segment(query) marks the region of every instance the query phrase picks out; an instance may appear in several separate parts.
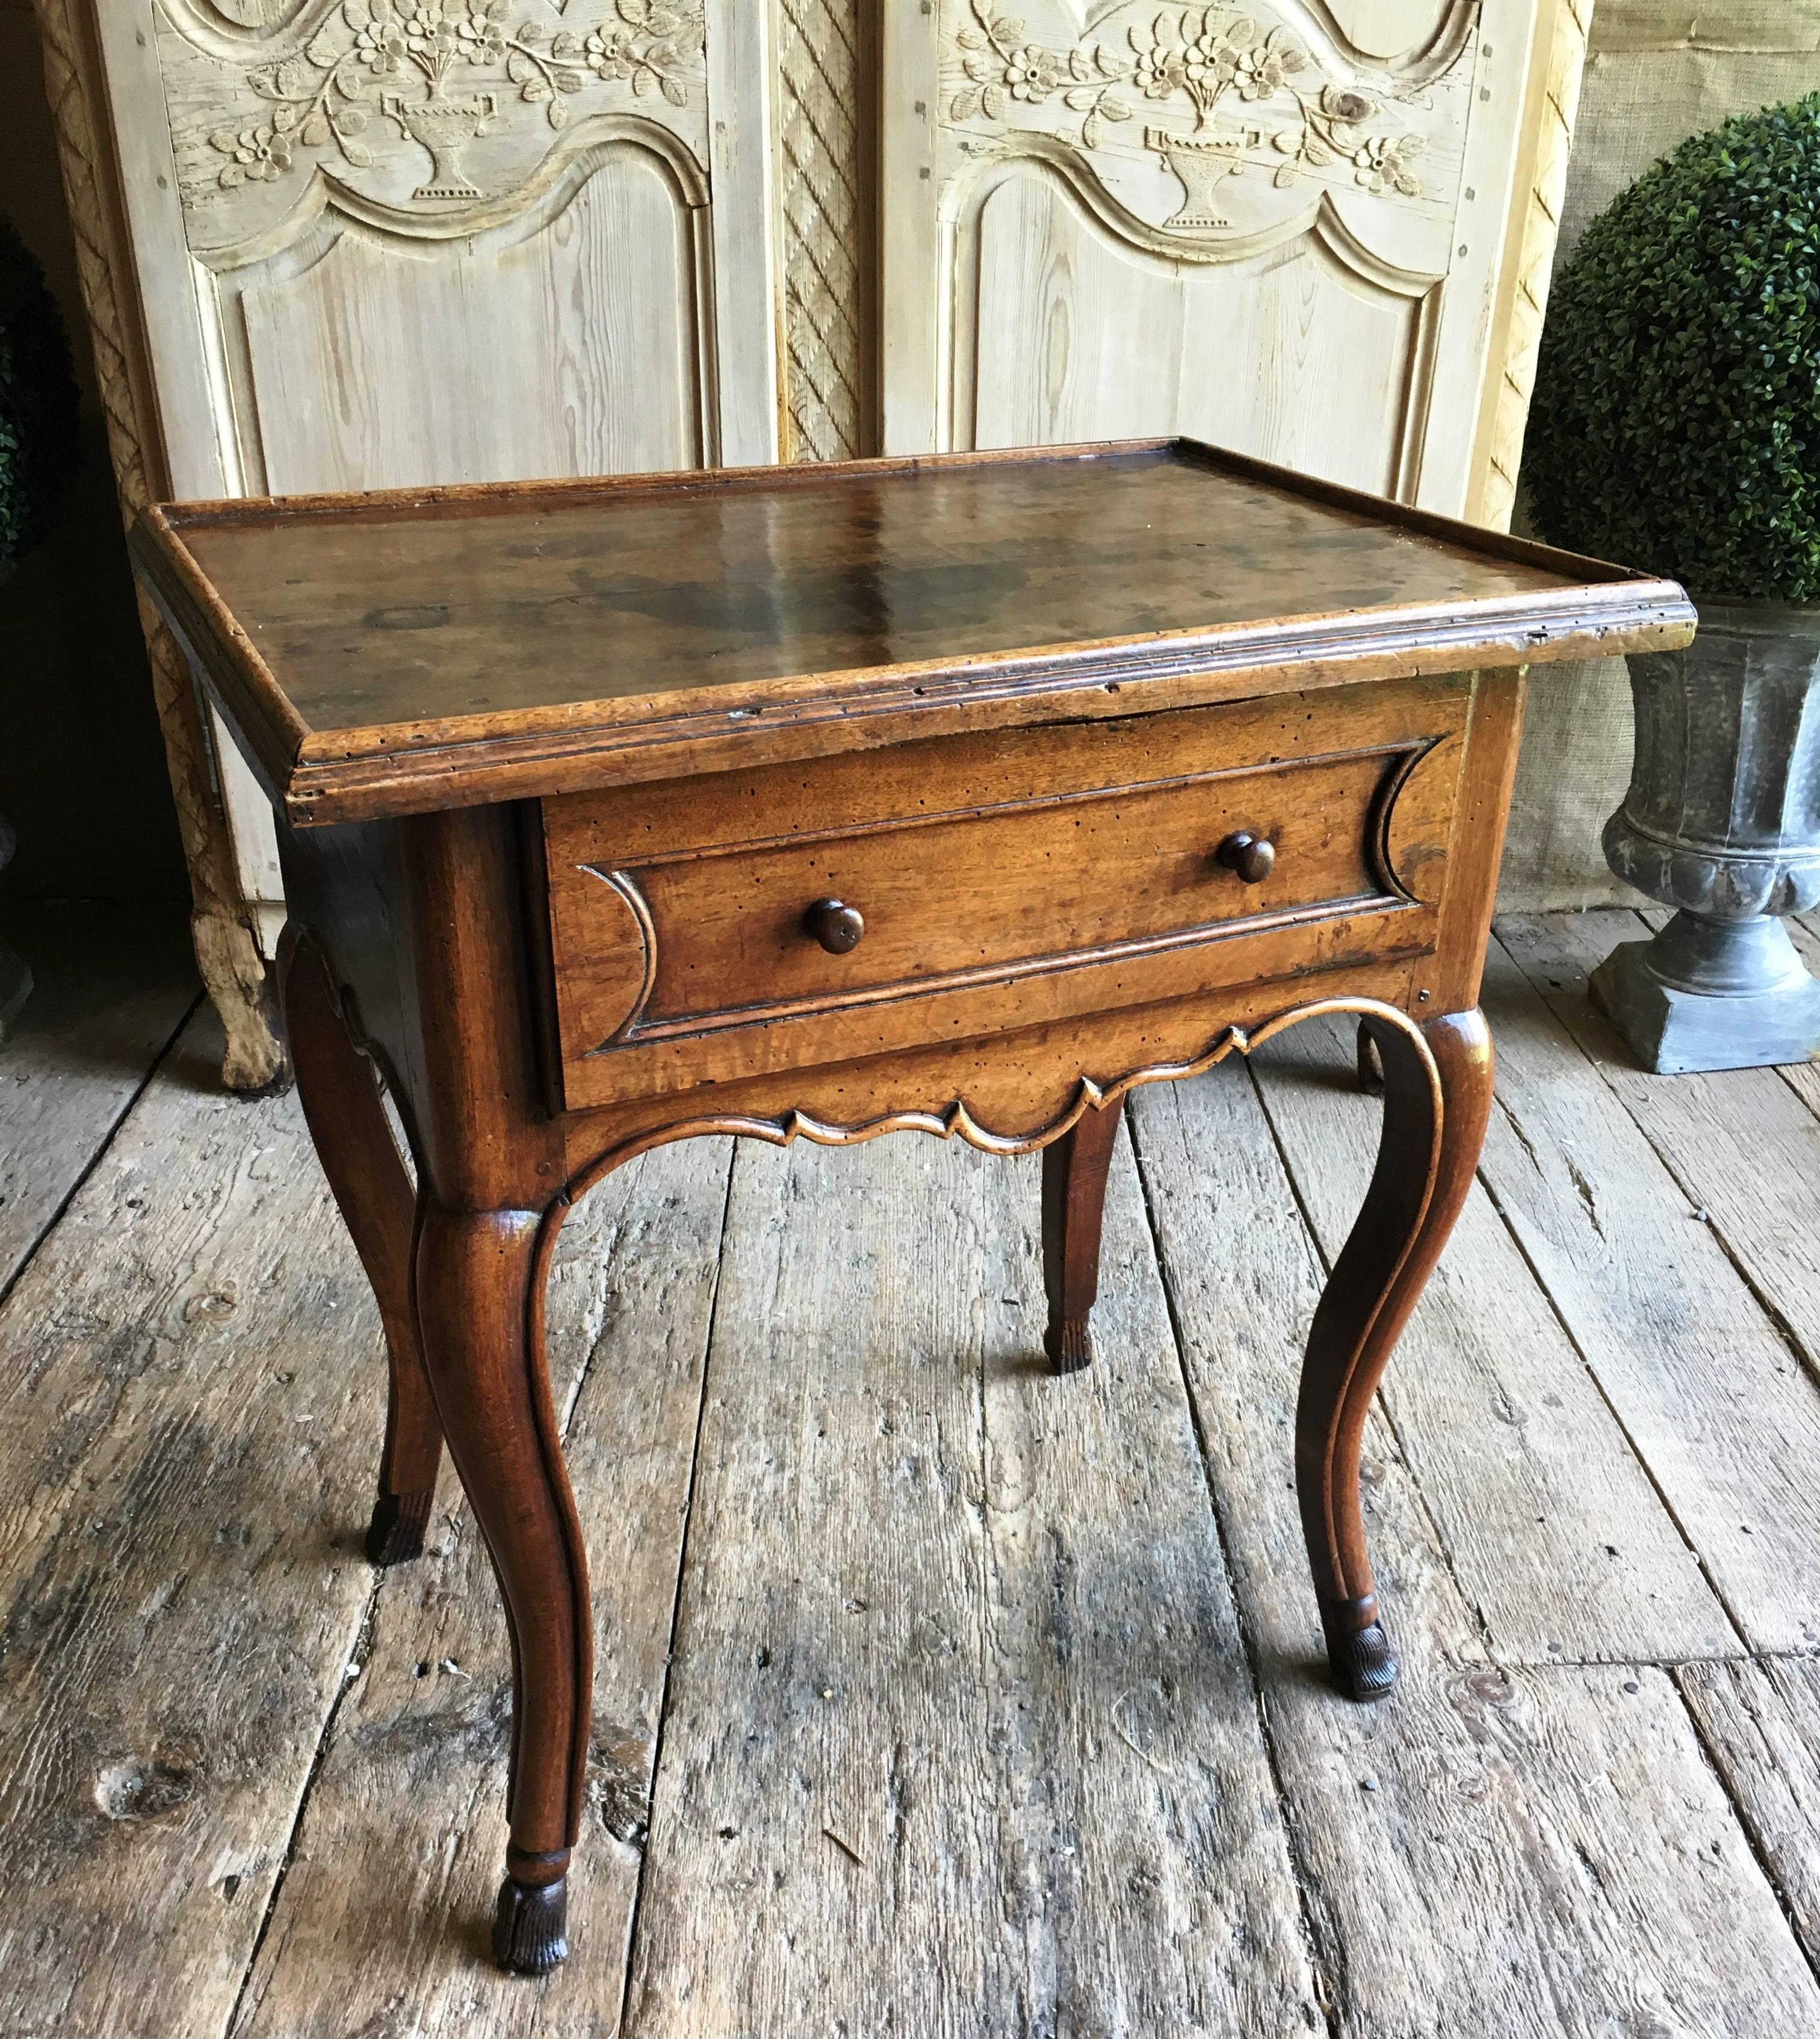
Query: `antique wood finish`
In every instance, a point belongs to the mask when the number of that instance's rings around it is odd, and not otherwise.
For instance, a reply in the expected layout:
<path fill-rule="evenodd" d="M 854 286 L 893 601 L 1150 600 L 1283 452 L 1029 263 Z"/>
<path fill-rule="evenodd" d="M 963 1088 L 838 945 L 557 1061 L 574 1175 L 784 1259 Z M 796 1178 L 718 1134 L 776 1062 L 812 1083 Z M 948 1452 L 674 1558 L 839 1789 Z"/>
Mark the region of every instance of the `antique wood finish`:
<path fill-rule="evenodd" d="M 1378 1053 L 1385 1098 L 1382 1141 L 1371 1186 L 1314 1316 L 1297 1414 L 1296 1463 L 1302 1517 L 1333 1673 L 1343 1688 L 1364 1699 L 1389 1691 L 1397 1668 L 1378 1613 L 1359 1502 L 1359 1458 L 1365 1420 L 1385 1363 L 1450 1233 L 1472 1181 L 1492 1099 L 1492 1058 L 1489 1035 L 1477 1010 L 1436 1018 L 1414 1035 L 1369 1017 L 1361 1023 Z"/>
<path fill-rule="evenodd" d="M 1077 1372 L 1091 1362 L 1092 1350 L 1089 1319 L 1097 1296 L 1106 1182 L 1123 1109 L 1123 1097 L 1083 1114 L 1066 1133 L 1043 1151 L 1042 1245 L 1048 1312 L 1043 1346 L 1054 1373 Z"/>
<path fill-rule="evenodd" d="M 1317 956 L 1339 921 L 1372 920 L 1375 954 L 1417 953 L 1434 946 L 1472 678 L 1452 675 L 1312 697 L 1291 694 L 1214 708 L 943 739 L 810 763 L 545 801 L 543 810 L 564 1096 L 576 1107 L 775 1069 L 845 1061 L 952 1033 L 957 1016 L 968 1034 L 1116 1005 L 1130 969 L 1143 966 L 1151 1000 L 1258 970 L 1243 936 L 1271 932 L 1284 959 Z M 1267 836 L 1267 865 L 1251 879 L 1226 864 L 1224 846 L 1248 829 Z M 837 892 L 861 925 L 850 944 L 830 944 L 811 923 Z"/>
<path fill-rule="evenodd" d="M 374 1511 L 367 1537 L 367 1556 L 382 1567 L 420 1555 L 442 1456 L 443 1436 L 425 1373 L 413 1296 L 416 1197 L 384 1112 L 378 1075 L 338 997 L 339 989 L 318 938 L 303 923 L 292 921 L 280 940 L 277 970 L 293 1067 L 311 1137 L 378 1301 L 387 1347 L 389 1385 L 386 1428 Z"/>
<path fill-rule="evenodd" d="M 959 730 L 1107 716 L 1301 689 L 1679 643 L 1693 614 L 1676 587 L 1408 510 L 1386 526 L 1379 499 L 1183 441 L 1123 446 L 572 483 L 488 486 L 152 508 L 135 530 L 136 557 L 272 795 L 301 826 L 549 794 L 889 745 Z M 1294 608 L 1283 609 L 1285 561 L 1307 574 Z"/>
<path fill-rule="evenodd" d="M 408 1554 L 445 1437 L 493 1559 L 512 1639 L 515 1690 L 507 1863 L 494 1945 L 504 1966 L 538 1973 L 562 1959 L 589 1738 L 591 1630 L 586 1562 L 545 1355 L 544 1281 L 565 1213 L 588 1187 L 647 1149 L 706 1133 L 846 1146 L 915 1130 L 1005 1156 L 1043 1150 L 1042 1231 L 1051 1368 L 1086 1364 L 1108 1174 L 1127 1093 L 1205 1070 L 1316 1014 L 1362 1023 L 1385 1072 L 1385 1126 L 1376 1175 L 1311 1332 L 1295 1442 L 1304 1528 L 1336 1684 L 1355 1699 L 1381 1697 L 1396 1675 L 1365 1552 L 1360 1445 L 1377 1382 L 1470 1187 L 1490 1103 L 1491 1050 L 1476 1003 L 1527 656 L 1685 639 L 1691 614 L 1679 590 L 1181 445 L 703 477 L 158 511 L 137 534 L 145 576 L 268 783 L 293 913 L 284 992 L 310 1123 L 386 1318 L 393 1388 L 374 1555 Z M 416 1166 L 413 1194 L 379 1099 L 393 1095 Z"/>

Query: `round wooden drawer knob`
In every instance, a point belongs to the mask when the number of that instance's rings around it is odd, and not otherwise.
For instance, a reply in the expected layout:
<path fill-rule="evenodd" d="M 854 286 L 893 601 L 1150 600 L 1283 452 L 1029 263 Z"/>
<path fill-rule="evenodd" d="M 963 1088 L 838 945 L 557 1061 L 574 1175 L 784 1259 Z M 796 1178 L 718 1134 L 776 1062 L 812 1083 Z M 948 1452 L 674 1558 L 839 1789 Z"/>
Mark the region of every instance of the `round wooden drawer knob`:
<path fill-rule="evenodd" d="M 838 899 L 825 898 L 813 903 L 805 916 L 805 927 L 827 953 L 838 955 L 848 954 L 858 945 L 864 932 L 864 921 L 859 909 Z"/>
<path fill-rule="evenodd" d="M 1245 884 L 1258 884 L 1267 879 L 1273 870 L 1277 853 L 1273 845 L 1267 838 L 1238 830 L 1222 840 L 1215 854 L 1219 864 L 1235 872 Z"/>

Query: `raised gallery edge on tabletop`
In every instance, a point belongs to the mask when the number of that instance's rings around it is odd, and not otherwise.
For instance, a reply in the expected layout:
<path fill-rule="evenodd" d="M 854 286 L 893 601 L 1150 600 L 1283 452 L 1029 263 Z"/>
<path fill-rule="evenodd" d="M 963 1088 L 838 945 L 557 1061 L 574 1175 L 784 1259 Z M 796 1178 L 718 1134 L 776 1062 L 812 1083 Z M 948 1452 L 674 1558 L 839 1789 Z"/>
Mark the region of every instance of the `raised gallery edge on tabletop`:
<path fill-rule="evenodd" d="M 275 801 L 294 826 L 365 820 L 868 749 L 939 733 L 1146 713 L 1276 691 L 1678 646 L 1692 639 L 1696 613 L 1678 585 L 1431 514 L 1184 439 L 827 463 L 150 506 L 131 535 L 139 573 Z M 423 533 L 476 518 L 560 520 L 603 510 L 633 533 L 667 507 L 800 504 L 805 492 L 869 490 L 867 509 L 887 499 L 880 484 L 1034 481 L 1036 503 L 1085 469 L 1095 486 L 1163 471 L 1206 477 L 1207 528 L 1219 536 L 1220 486 L 1380 548 L 1401 545 L 1470 574 L 1488 591 L 1336 606 L 1305 557 L 1272 561 L 1248 611 L 1222 619 L 1110 616 L 1140 626 L 1047 640 L 1032 628 L 982 640 L 936 632 L 918 658 L 829 634 L 830 659 L 778 669 L 775 636 L 767 670 L 702 680 L 709 653 L 663 643 L 675 678 L 642 686 L 636 670 L 612 693 L 590 693 L 616 646 L 604 625 L 583 637 L 583 676 L 560 678 L 560 644 L 549 646 L 548 696 L 503 707 L 341 716 L 325 728 L 299 708 L 283 653 L 254 640 L 245 602 L 227 598 L 196 551 L 222 533 L 260 546 L 262 564 L 283 559 L 300 533 L 376 526 Z M 853 517 L 849 551 L 829 558 L 847 575 L 850 593 L 894 560 L 863 554 L 880 526 Z M 435 587 L 414 590 L 420 610 L 446 619 Z M 344 636 L 355 620 L 331 617 L 320 627 Z M 686 580 L 686 550 L 673 564 Z"/>

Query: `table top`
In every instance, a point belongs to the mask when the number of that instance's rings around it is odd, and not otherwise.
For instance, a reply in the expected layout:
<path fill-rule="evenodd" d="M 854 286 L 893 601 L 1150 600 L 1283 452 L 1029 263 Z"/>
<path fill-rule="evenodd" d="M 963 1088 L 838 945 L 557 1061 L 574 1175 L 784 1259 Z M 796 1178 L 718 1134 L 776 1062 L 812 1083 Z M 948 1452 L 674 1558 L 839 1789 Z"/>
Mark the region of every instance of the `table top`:
<path fill-rule="evenodd" d="M 1145 708 L 1399 673 L 1500 664 L 1685 642 L 1693 617 L 1679 588 L 1320 484 L 1187 441 L 1035 452 L 161 507 L 142 518 L 133 545 L 141 571 L 274 796 L 302 823 L 406 812 L 864 746 L 951 728 Z"/>

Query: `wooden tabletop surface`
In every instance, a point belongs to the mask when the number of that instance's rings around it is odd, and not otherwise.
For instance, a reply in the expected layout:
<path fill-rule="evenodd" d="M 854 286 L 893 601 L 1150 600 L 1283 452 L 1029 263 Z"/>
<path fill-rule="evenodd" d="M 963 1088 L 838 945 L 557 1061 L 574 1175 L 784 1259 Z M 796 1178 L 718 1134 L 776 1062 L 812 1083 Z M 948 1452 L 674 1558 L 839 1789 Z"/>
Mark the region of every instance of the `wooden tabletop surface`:
<path fill-rule="evenodd" d="M 504 765 L 574 764 L 576 750 L 648 749 L 653 724 L 724 738 L 731 718 L 820 727 L 878 711 L 880 681 L 909 679 L 889 700 L 966 712 L 982 681 L 1045 690 L 1060 674 L 1092 687 L 1157 677 L 1160 645 L 1172 677 L 1285 665 L 1307 654 L 1280 625 L 1313 618 L 1330 659 L 1450 640 L 1455 664 L 1552 655 L 1557 639 L 1675 625 L 1678 590 L 1182 443 L 743 473 L 184 506 L 151 512 L 135 541 L 142 569 L 275 791 L 306 820 L 340 818 L 355 776 L 373 812 L 481 796 L 450 779 Z M 810 750 L 897 739 L 890 729 L 810 739 Z M 441 785 L 400 795 L 398 776 Z"/>

